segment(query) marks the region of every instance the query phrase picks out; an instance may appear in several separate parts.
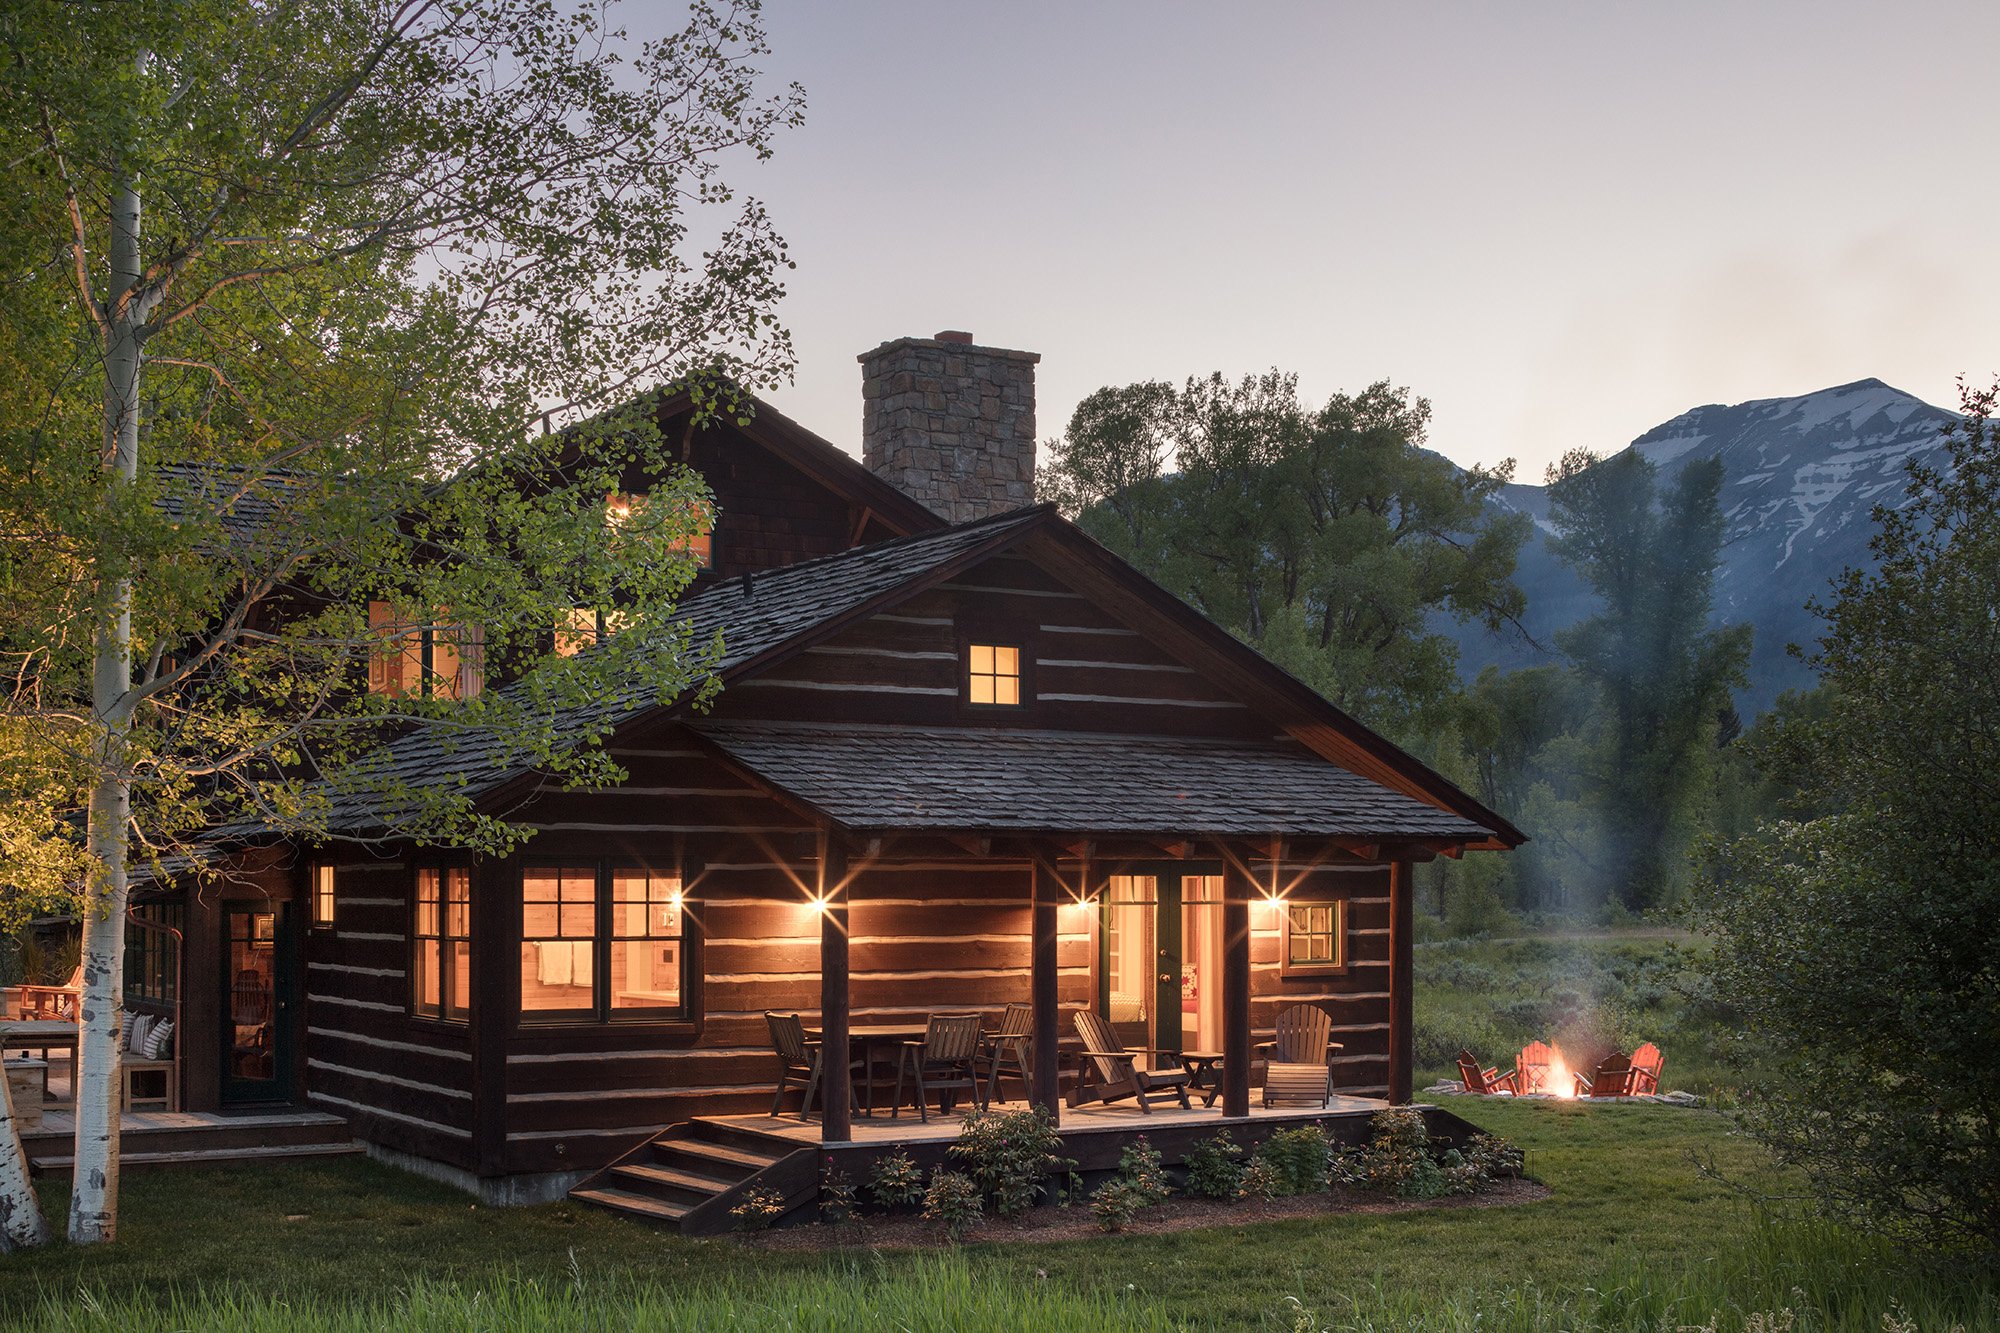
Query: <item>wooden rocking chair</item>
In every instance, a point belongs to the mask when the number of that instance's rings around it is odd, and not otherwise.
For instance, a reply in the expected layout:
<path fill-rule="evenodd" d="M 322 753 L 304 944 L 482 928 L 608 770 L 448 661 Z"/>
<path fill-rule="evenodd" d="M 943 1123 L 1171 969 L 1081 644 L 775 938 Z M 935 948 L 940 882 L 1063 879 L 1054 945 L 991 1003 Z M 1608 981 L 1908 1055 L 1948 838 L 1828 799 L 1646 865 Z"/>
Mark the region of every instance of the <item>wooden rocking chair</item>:
<path fill-rule="evenodd" d="M 1333 1095 L 1333 1054 L 1343 1048 L 1330 1040 L 1332 1018 L 1322 1007 L 1301 1003 L 1285 1010 L 1277 1016 L 1273 1041 L 1257 1047 L 1267 1060 L 1262 1104 L 1267 1108 L 1280 1101 L 1317 1102 L 1324 1110 Z"/>
<path fill-rule="evenodd" d="M 1069 1104 L 1076 1107 L 1088 1099 L 1107 1103 L 1133 1096 L 1143 1113 L 1150 1114 L 1150 1100 L 1175 1097 L 1184 1110 L 1190 1106 L 1187 1094 L 1190 1072 L 1179 1064 L 1179 1052 L 1148 1049 L 1135 1051 L 1123 1047 L 1106 1018 L 1092 1010 L 1078 1010 L 1073 1020 L 1084 1047 L 1077 1081 L 1069 1095 Z M 1174 1062 L 1176 1067 L 1140 1070 L 1135 1061 L 1141 1054 Z"/>
<path fill-rule="evenodd" d="M 1633 1095 L 1657 1094 L 1660 1087 L 1660 1077 L 1663 1065 L 1663 1055 L 1655 1043 L 1647 1042 L 1638 1047 L 1631 1058 L 1632 1078 L 1631 1086 Z"/>
<path fill-rule="evenodd" d="M 22 1019 L 31 1021 L 72 1020 L 76 1019 L 83 981 L 83 966 L 79 964 L 67 982 L 59 986 L 26 984 L 17 988 Z"/>
<path fill-rule="evenodd" d="M 1521 1089 L 1518 1069 L 1508 1071 L 1503 1075 L 1495 1068 L 1484 1068 L 1469 1050 L 1461 1050 L 1456 1056 L 1465 1092 L 1483 1095 L 1520 1095 Z"/>

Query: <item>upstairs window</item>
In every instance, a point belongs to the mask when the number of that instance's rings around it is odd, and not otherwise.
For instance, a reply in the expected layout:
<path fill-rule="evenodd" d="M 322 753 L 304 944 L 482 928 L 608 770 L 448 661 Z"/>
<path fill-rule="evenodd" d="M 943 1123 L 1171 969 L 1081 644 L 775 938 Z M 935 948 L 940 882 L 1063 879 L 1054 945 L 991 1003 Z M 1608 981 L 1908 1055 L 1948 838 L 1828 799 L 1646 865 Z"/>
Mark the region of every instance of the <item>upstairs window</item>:
<path fill-rule="evenodd" d="M 450 623 L 449 608 L 440 608 L 434 616 L 424 617 L 412 608 L 385 601 L 371 601 L 368 606 L 369 628 L 378 643 L 370 659 L 369 692 L 392 697 L 467 699 L 478 695 L 483 687 L 483 631 L 480 626 Z"/>
<path fill-rule="evenodd" d="M 967 649 L 967 702 L 977 705 L 1018 706 L 1022 701 L 1021 674 L 1021 650 L 1019 646 L 972 642 Z"/>
<path fill-rule="evenodd" d="M 554 636 L 554 650 L 559 656 L 569 657 L 622 630 L 628 622 L 628 614 L 617 610 L 607 612 L 588 607 L 573 607 L 558 616 Z"/>
<path fill-rule="evenodd" d="M 411 959 L 412 1012 L 419 1016 L 462 1022 L 468 1018 L 469 990 L 469 870 L 463 867 L 420 867 L 417 871 Z"/>
<path fill-rule="evenodd" d="M 689 535 L 675 539 L 671 548 L 692 555 L 700 569 L 712 569 L 714 512 L 712 506 L 701 502 L 691 502 L 690 507 L 694 519 L 693 530 Z M 649 502 L 649 496 L 614 493 L 606 498 L 606 519 L 615 528 L 627 522 Z"/>
<path fill-rule="evenodd" d="M 328 864 L 316 863 L 309 867 L 310 922 L 314 928 L 331 928 L 334 924 L 335 912 L 334 867 Z"/>

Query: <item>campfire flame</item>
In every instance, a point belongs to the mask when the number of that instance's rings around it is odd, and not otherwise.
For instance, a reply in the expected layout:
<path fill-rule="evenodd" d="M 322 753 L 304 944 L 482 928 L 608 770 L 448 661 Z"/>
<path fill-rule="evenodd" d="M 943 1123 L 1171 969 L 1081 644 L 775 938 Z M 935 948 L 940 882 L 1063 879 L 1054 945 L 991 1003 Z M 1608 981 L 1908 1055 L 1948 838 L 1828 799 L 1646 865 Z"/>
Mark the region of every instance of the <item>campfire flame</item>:
<path fill-rule="evenodd" d="M 1543 1086 L 1538 1090 L 1556 1098 L 1571 1099 L 1577 1097 L 1574 1076 L 1559 1048 L 1551 1046 L 1551 1058 L 1544 1075 Z"/>

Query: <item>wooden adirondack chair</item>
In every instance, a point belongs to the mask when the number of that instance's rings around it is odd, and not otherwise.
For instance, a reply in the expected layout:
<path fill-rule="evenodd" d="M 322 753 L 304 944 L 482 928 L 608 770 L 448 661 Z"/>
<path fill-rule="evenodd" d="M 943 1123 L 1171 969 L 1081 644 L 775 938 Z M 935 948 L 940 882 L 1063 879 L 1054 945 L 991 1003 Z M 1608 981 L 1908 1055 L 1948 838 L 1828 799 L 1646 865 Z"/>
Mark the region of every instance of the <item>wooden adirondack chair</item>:
<path fill-rule="evenodd" d="M 1655 1044 L 1648 1042 L 1641 1045 L 1633 1054 L 1631 1064 L 1633 1074 L 1632 1085 L 1633 1094 L 1656 1094 L 1660 1087 L 1660 1077 L 1663 1064 L 1663 1055 Z"/>
<path fill-rule="evenodd" d="M 1521 1049 L 1517 1058 L 1516 1071 L 1520 1094 L 1548 1094 L 1556 1090 L 1550 1086 L 1550 1072 L 1554 1062 L 1554 1051 L 1547 1043 L 1537 1040 L 1529 1043 Z"/>
<path fill-rule="evenodd" d="M 1457 1059 L 1463 1084 L 1468 1093 L 1487 1095 L 1519 1095 L 1521 1088 L 1517 1070 L 1509 1070 L 1503 1075 L 1495 1068 L 1486 1068 L 1467 1050 L 1460 1050 Z"/>
<path fill-rule="evenodd" d="M 1614 1051 L 1589 1075 L 1575 1074 L 1577 1095 L 1581 1097 L 1600 1098 L 1614 1098 L 1632 1095 L 1635 1072 L 1629 1059 L 1621 1052 Z"/>
<path fill-rule="evenodd" d="M 1191 1075 L 1185 1067 L 1138 1070 L 1135 1059 L 1142 1054 L 1178 1062 L 1178 1052 L 1126 1049 L 1118 1040 L 1108 1021 L 1092 1010 L 1078 1010 L 1073 1020 L 1084 1047 L 1077 1080 L 1068 1098 L 1071 1107 L 1090 1099 L 1108 1103 L 1127 1097 L 1135 1097 L 1142 1112 L 1150 1114 L 1150 1100 L 1175 1097 L 1183 1109 L 1190 1108 L 1186 1089 Z"/>
<path fill-rule="evenodd" d="M 1330 1015 L 1317 1005 L 1299 1004 L 1282 1011 L 1277 1017 L 1273 1040 L 1257 1047 L 1267 1061 L 1262 1104 L 1268 1108 L 1276 1101 L 1316 1101 L 1323 1108 L 1329 1105 L 1333 1090 L 1332 1054 L 1343 1048 L 1330 1040 L 1332 1021 Z"/>
<path fill-rule="evenodd" d="M 23 1020 L 62 1020 L 75 1018 L 82 988 L 83 968 L 80 963 L 67 982 L 60 986 L 29 984 L 17 987 Z"/>

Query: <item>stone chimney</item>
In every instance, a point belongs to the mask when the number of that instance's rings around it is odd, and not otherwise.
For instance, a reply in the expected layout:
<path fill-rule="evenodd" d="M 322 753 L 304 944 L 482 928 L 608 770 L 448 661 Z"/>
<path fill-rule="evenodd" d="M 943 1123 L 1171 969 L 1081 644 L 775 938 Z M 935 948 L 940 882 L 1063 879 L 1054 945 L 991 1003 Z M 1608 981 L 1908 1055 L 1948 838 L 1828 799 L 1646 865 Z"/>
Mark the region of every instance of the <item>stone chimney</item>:
<path fill-rule="evenodd" d="M 863 462 L 870 470 L 953 523 L 976 519 L 1033 504 L 1036 442 L 1034 372 L 1040 354 L 973 345 L 970 333 L 945 331 L 930 339 L 904 338 L 888 342 L 860 356 L 863 379 Z"/>

